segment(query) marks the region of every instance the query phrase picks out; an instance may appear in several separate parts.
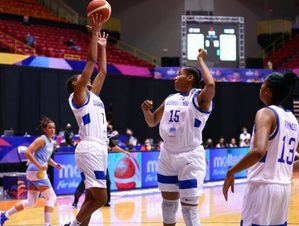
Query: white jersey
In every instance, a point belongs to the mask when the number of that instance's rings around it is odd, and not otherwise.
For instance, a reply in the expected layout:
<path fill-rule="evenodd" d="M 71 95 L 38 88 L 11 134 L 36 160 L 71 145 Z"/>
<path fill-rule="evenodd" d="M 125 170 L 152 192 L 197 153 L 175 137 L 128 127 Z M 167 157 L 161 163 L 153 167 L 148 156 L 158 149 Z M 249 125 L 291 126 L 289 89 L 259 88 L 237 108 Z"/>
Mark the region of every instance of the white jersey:
<path fill-rule="evenodd" d="M 297 120 L 292 112 L 283 109 L 277 106 L 272 105 L 267 108 L 272 110 L 276 117 L 277 125 L 273 133 L 270 135 L 268 148 L 265 156 L 257 163 L 248 170 L 248 182 L 272 183 L 283 184 L 290 184 L 292 176 L 293 168 L 293 163 L 296 150 L 298 143 L 299 128 Z M 255 135 L 254 130 L 251 141 L 251 150 L 253 146 L 253 142 Z"/>
<path fill-rule="evenodd" d="M 103 103 L 100 97 L 91 92 L 88 92 L 87 99 L 85 103 L 81 106 L 77 106 L 73 101 L 73 92 L 69 98 L 69 103 L 72 110 L 75 116 L 77 123 L 79 127 L 79 135 L 81 140 L 94 140 L 106 145 L 108 144 L 107 133 L 107 122 L 105 112 L 105 108 Z"/>
<path fill-rule="evenodd" d="M 202 143 L 202 132 L 209 117 L 212 107 L 208 113 L 199 109 L 198 104 L 197 97 L 201 89 L 192 89 L 187 95 L 179 93 L 174 94 L 167 97 L 164 103 L 164 110 L 162 118 L 160 124 L 159 129 L 160 135 L 164 142 L 163 145 L 166 149 L 176 153 L 181 152 L 194 150 L 194 149 L 199 147 Z"/>

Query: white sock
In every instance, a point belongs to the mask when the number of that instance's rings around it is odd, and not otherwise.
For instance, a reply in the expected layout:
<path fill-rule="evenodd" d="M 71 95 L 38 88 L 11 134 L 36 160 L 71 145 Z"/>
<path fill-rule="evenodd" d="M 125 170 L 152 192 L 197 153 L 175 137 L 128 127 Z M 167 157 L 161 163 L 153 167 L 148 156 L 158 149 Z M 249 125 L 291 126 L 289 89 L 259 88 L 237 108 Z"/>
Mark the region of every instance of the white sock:
<path fill-rule="evenodd" d="M 77 221 L 76 217 L 72 222 L 71 225 L 72 226 L 77 226 L 81 225 L 81 223 Z"/>
<path fill-rule="evenodd" d="M 198 212 L 198 206 L 182 206 L 182 213 L 184 221 L 186 225 L 187 226 L 200 226 L 200 222 Z"/>
<path fill-rule="evenodd" d="M 16 208 L 15 207 L 14 205 L 13 207 L 6 211 L 5 214 L 7 218 L 17 212 L 18 212 Z"/>
<path fill-rule="evenodd" d="M 54 213 L 50 212 L 45 212 L 44 215 L 44 226 L 50 226 L 52 215 Z"/>

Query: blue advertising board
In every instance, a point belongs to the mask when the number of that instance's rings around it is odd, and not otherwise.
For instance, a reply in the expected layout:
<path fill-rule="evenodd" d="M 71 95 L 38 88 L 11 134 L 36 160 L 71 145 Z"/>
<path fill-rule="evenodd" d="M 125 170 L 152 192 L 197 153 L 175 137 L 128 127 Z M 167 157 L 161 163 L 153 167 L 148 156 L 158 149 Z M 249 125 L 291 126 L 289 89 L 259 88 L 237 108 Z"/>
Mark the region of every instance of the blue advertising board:
<path fill-rule="evenodd" d="M 63 165 L 63 168 L 60 170 L 54 169 L 53 176 L 53 180 L 52 182 L 55 193 L 59 195 L 60 194 L 73 194 L 81 180 L 80 172 L 77 167 L 75 163 L 75 157 L 74 153 L 69 154 L 68 153 L 64 154 L 57 154 L 53 156 L 54 161 Z"/>
<path fill-rule="evenodd" d="M 129 157 L 121 153 L 109 153 L 108 158 L 108 167 L 111 183 L 111 190 L 121 190 L 153 187 L 157 187 L 157 169 L 159 153 L 158 151 L 152 151 L 150 152 L 135 152 Z M 206 149 L 207 173 L 205 181 L 213 181 L 222 180 L 225 178 L 227 170 L 236 163 L 248 153 L 249 148 L 230 148 L 220 149 Z M 60 163 L 65 167 L 60 171 L 54 168 L 53 177 L 53 185 L 54 189 L 57 194 L 73 194 L 81 179 L 79 170 L 77 168 L 75 162 L 74 153 L 62 153 L 54 155 L 54 160 Z M 246 178 L 246 170 L 236 174 L 236 178 Z"/>
<path fill-rule="evenodd" d="M 9 137 L 1 137 L 0 140 L 0 164 L 3 163 L 18 163 L 27 159 L 24 157 L 24 152 L 27 148 L 33 141 L 36 137 L 13 136 L 7 136 Z"/>
<path fill-rule="evenodd" d="M 249 148 L 220 148 L 218 149 L 211 149 L 205 150 L 210 153 L 209 154 L 208 162 L 209 172 L 210 177 L 209 180 L 212 181 L 221 180 L 225 179 L 226 174 L 228 169 L 232 167 L 234 165 L 249 152 Z M 246 177 L 246 171 L 242 171 L 235 175 L 236 178 L 241 178 Z"/>
<path fill-rule="evenodd" d="M 141 155 L 142 168 L 141 166 L 142 172 L 142 178 L 141 176 L 142 182 L 142 187 L 156 187 L 158 183 L 157 180 L 157 169 L 159 153 L 160 152 L 156 151 L 154 152 L 142 152 Z"/>

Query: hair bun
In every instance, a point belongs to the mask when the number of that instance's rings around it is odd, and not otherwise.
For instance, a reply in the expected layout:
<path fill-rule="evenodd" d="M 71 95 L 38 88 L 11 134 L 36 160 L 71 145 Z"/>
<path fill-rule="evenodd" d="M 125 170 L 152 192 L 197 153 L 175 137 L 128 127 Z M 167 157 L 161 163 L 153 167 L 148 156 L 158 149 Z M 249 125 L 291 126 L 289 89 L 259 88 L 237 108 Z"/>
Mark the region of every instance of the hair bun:
<path fill-rule="evenodd" d="M 286 71 L 284 74 L 284 79 L 285 83 L 289 86 L 295 86 L 297 76 L 294 72 L 290 71 Z"/>

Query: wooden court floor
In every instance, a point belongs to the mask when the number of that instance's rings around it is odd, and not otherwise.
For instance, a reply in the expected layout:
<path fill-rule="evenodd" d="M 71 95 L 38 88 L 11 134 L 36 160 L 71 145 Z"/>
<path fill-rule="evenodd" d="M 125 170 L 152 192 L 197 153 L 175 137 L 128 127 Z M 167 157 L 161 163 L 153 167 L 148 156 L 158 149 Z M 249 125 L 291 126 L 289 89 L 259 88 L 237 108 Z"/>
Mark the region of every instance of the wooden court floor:
<path fill-rule="evenodd" d="M 112 194 L 111 207 L 104 207 L 93 214 L 90 225 L 95 226 L 99 225 L 114 226 L 149 226 L 162 225 L 161 204 L 160 194 L 155 190 L 143 191 L 145 194 L 137 194 L 118 192 Z M 245 184 L 236 185 L 234 195 L 230 194 L 228 203 L 225 201 L 222 195 L 222 186 L 206 188 L 200 202 L 199 212 L 201 217 L 201 225 L 206 226 L 235 226 L 239 225 L 243 194 L 244 194 Z M 36 207 L 21 212 L 11 217 L 5 225 L 10 226 L 16 225 L 31 226 L 43 225 L 43 205 L 44 201 L 41 199 Z M 73 196 L 59 196 L 52 220 L 52 226 L 62 225 L 73 218 L 77 211 L 71 207 Z M 299 174 L 294 179 L 292 186 L 292 193 L 289 211 L 288 225 L 292 226 L 299 225 Z M 0 210 L 5 210 L 12 206 L 17 201 L 0 201 Z M 184 226 L 182 215 L 178 212 L 177 226 Z M 82 196 L 81 201 L 84 200 Z"/>

